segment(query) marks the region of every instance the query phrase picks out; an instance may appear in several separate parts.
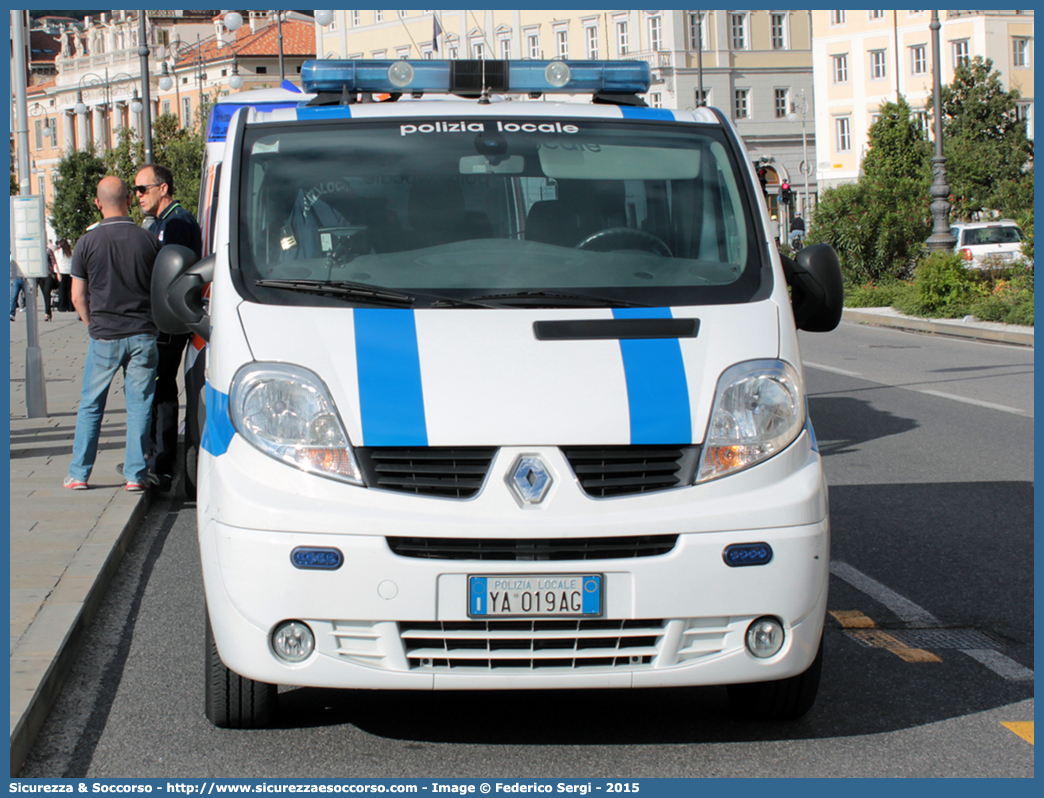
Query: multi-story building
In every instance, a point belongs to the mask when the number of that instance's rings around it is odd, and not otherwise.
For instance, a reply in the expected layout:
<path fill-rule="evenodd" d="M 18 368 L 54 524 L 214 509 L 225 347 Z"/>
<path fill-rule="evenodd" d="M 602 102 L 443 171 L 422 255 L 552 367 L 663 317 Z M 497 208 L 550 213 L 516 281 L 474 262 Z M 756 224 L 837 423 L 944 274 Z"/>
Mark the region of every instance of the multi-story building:
<path fill-rule="evenodd" d="M 119 128 L 129 127 L 142 133 L 141 94 L 138 12 L 119 11 L 73 24 L 49 21 L 56 32 L 59 49 L 54 60 L 55 75 L 27 89 L 32 192 L 44 194 L 48 203 L 53 199 L 52 172 L 66 150 L 85 148 L 90 142 L 100 151 L 117 144 Z M 182 126 L 193 126 L 200 103 L 226 93 L 279 85 L 280 37 L 276 16 L 269 12 L 243 12 L 244 24 L 235 32 L 228 31 L 221 11 L 146 11 L 146 38 L 149 49 L 149 79 L 152 121 L 165 113 L 175 114 Z M 285 78 L 298 83 L 302 63 L 315 56 L 312 18 L 284 11 L 281 40 Z"/>
<path fill-rule="evenodd" d="M 824 188 L 858 180 L 871 126 L 882 103 L 903 96 L 930 135 L 927 104 L 932 92 L 933 74 L 931 10 L 825 10 L 812 12 L 816 139 L 819 143 L 816 178 Z M 943 85 L 952 82 L 956 65 L 979 56 L 991 60 L 1006 90 L 1017 88 L 1021 95 L 1018 112 L 1026 120 L 1030 139 L 1033 135 L 1033 11 L 978 10 L 980 11 L 940 11 L 940 63 Z"/>
<path fill-rule="evenodd" d="M 814 202 L 815 184 L 803 178 L 802 162 L 814 163 L 811 21 L 809 11 L 563 10 L 496 10 L 474 11 L 450 10 L 334 10 L 332 23 L 325 27 L 316 26 L 315 47 L 320 58 L 421 59 L 637 59 L 649 61 L 654 81 L 645 99 L 650 105 L 671 108 L 695 108 L 701 91 L 706 104 L 716 106 L 734 120 L 754 159 L 762 159 L 770 166 L 768 196 L 774 212 L 780 180 L 789 180 L 797 196 L 799 214 L 806 195 Z"/>

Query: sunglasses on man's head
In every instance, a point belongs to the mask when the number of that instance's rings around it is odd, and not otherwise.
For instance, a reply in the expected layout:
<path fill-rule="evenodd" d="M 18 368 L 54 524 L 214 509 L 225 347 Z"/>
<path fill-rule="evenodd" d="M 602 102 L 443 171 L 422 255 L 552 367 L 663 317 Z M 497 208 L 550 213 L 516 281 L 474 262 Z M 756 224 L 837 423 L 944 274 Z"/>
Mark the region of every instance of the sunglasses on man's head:
<path fill-rule="evenodd" d="M 163 184 L 158 182 L 157 184 L 137 185 L 133 187 L 133 191 L 139 194 L 145 194 L 151 187 L 155 187 Z"/>

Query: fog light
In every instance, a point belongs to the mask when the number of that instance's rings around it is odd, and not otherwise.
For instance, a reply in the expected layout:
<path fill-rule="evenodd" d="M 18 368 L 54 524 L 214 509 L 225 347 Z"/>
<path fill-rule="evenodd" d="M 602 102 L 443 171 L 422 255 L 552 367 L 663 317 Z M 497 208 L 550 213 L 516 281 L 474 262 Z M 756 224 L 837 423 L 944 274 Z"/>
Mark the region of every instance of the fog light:
<path fill-rule="evenodd" d="M 314 650 L 315 638 L 309 627 L 300 621 L 284 621 L 275 628 L 272 635 L 272 647 L 278 657 L 288 662 L 296 663 L 307 659 Z"/>
<path fill-rule="evenodd" d="M 746 647 L 752 655 L 759 658 L 770 658 L 780 651 L 784 641 L 784 632 L 782 624 L 779 619 L 767 616 L 755 620 L 748 628 L 746 635 Z"/>

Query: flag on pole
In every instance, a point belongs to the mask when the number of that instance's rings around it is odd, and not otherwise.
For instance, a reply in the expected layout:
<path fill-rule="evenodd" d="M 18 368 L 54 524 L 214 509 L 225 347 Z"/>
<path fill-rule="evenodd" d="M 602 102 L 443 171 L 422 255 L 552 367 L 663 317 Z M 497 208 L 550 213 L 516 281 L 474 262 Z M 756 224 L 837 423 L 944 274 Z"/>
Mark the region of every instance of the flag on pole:
<path fill-rule="evenodd" d="M 433 51 L 438 54 L 439 48 L 439 42 L 438 37 L 443 32 L 439 24 L 437 17 L 433 13 Z"/>

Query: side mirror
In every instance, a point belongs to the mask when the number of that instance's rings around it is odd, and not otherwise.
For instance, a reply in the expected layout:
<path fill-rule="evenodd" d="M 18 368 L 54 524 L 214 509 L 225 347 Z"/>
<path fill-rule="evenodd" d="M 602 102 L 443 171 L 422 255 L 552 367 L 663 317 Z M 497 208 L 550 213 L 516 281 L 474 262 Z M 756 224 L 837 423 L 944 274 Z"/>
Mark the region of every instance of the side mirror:
<path fill-rule="evenodd" d="M 210 336 L 210 318 L 204 307 L 203 293 L 206 286 L 212 280 L 215 260 L 213 255 L 197 262 L 196 254 L 189 248 L 178 245 L 169 245 L 162 248 L 155 262 L 151 286 L 151 295 L 153 318 L 160 330 L 166 333 L 177 334 L 193 332 L 208 340 Z"/>
<path fill-rule="evenodd" d="M 844 303 L 842 273 L 837 253 L 827 244 L 818 244 L 802 248 L 793 259 L 783 256 L 781 258 L 787 282 L 791 289 L 791 298 L 796 325 L 800 329 L 812 332 L 827 332 L 836 328 L 840 321 Z"/>

